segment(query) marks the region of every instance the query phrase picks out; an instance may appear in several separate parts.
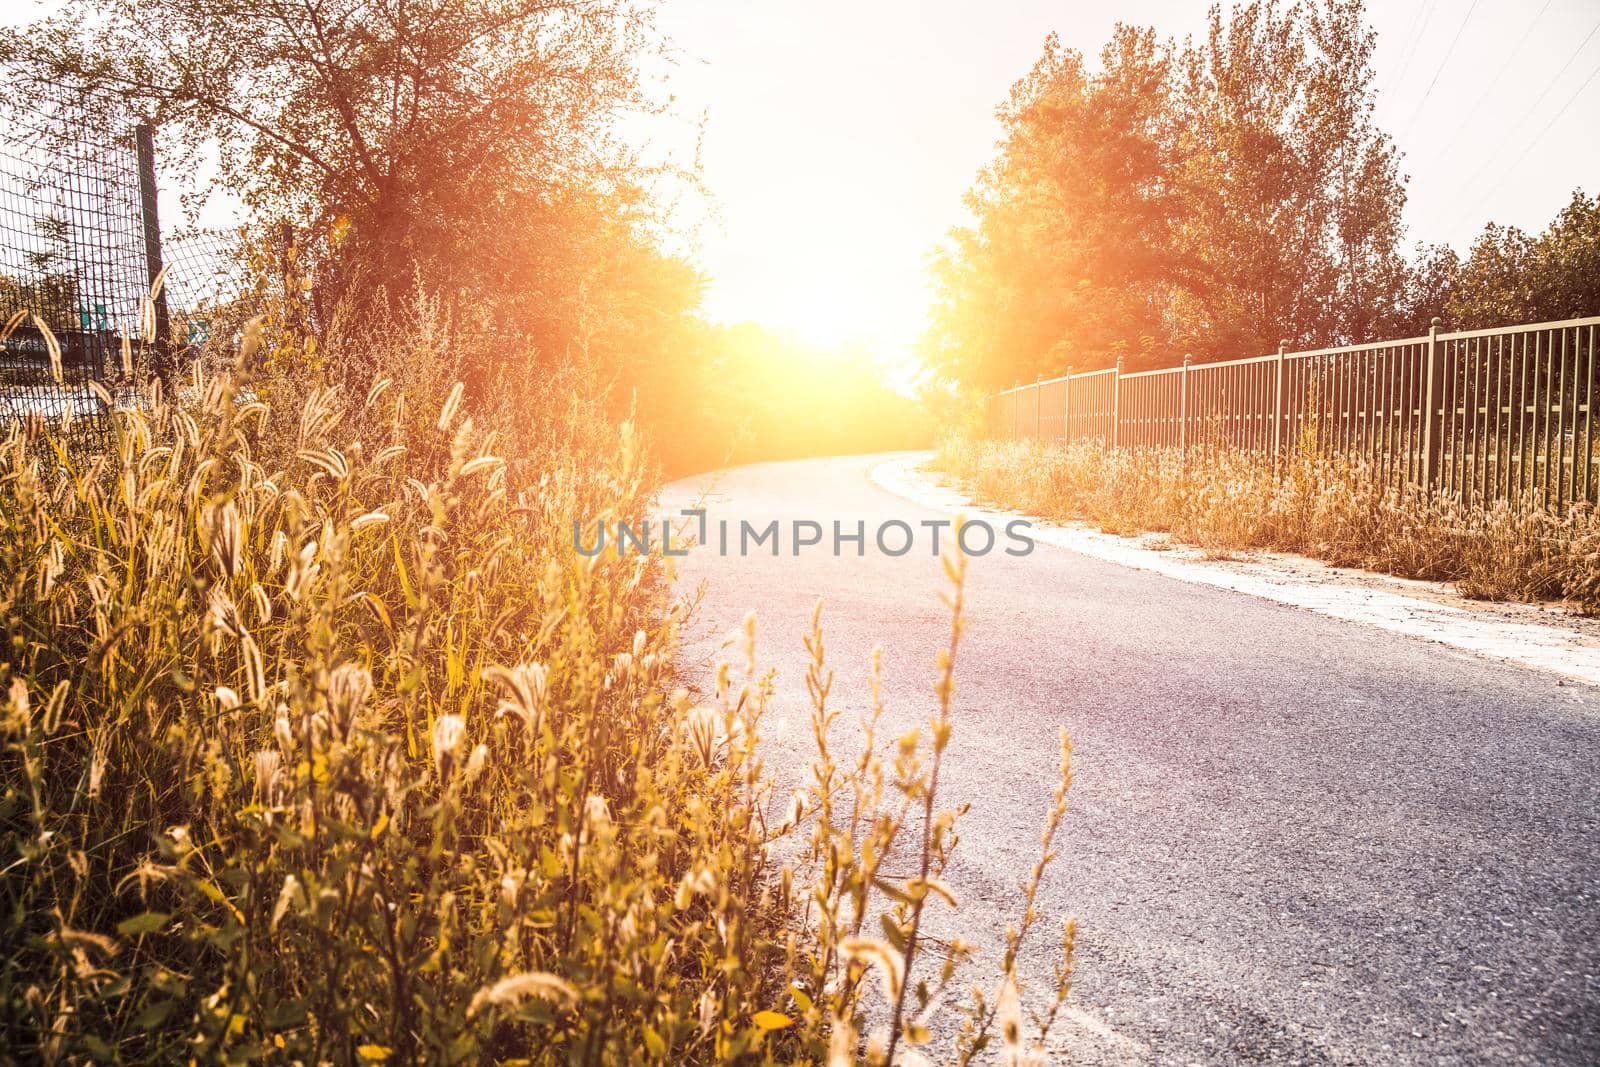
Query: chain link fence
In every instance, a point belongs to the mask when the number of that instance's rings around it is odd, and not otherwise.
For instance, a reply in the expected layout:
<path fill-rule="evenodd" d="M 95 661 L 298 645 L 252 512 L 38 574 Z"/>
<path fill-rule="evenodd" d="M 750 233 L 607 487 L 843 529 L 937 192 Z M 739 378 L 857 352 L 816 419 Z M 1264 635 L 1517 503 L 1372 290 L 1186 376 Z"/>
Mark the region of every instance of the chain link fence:
<path fill-rule="evenodd" d="M 0 344 L 0 430 L 16 420 L 38 418 L 69 428 L 78 436 L 105 437 L 111 408 L 136 403 L 140 384 L 152 378 L 167 378 L 211 338 L 211 313 L 227 306 L 239 290 L 225 242 L 213 234 L 198 233 L 176 240 L 162 233 L 158 219 L 153 132 L 133 119 L 106 119 L 118 109 L 61 92 L 0 94 L 0 329 L 9 328 Z"/>

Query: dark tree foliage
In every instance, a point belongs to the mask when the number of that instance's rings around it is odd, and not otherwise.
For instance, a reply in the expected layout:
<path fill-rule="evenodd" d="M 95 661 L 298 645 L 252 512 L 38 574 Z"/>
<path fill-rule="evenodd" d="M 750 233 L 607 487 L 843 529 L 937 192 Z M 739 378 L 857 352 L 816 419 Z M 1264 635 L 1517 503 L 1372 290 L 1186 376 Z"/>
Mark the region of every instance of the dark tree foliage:
<path fill-rule="evenodd" d="M 1541 234 L 1530 235 L 1516 227 L 1489 224 L 1473 244 L 1464 261 L 1446 273 L 1439 287 L 1446 294 L 1439 303 L 1448 329 L 1476 329 L 1494 325 L 1559 320 L 1600 314 L 1600 199 L 1577 190 L 1570 202 Z"/>

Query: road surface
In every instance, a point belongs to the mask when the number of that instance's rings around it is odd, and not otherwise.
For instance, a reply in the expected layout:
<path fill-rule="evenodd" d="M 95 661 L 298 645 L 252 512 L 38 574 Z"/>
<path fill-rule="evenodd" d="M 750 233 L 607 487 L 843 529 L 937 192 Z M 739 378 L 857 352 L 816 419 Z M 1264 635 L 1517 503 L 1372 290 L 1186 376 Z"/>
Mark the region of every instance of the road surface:
<path fill-rule="evenodd" d="M 1025 558 L 994 552 L 969 565 L 967 630 L 957 666 L 956 729 L 941 790 L 946 803 L 971 802 L 951 880 L 963 898 L 958 930 L 996 956 L 1054 781 L 1059 727 L 1071 730 L 1076 771 L 1061 860 L 1040 901 L 1050 926 L 1070 912 L 1081 921 L 1074 1015 L 1054 1042 L 1075 1062 L 1600 1063 L 1600 690 L 1238 593 L 1183 582 L 1042 545 Z M 680 562 L 679 588 L 705 590 L 685 660 L 697 672 L 751 607 L 759 611 L 761 658 L 778 666 L 782 697 L 767 730 L 766 759 L 781 779 L 799 781 L 809 756 L 801 638 L 820 595 L 838 706 L 862 708 L 871 647 L 884 646 L 889 739 L 928 716 L 935 655 L 948 634 L 939 567 L 922 539 L 905 557 L 832 555 L 828 545 L 796 555 L 721 555 L 711 543 Z M 709 520 L 856 522 L 944 518 L 875 487 L 867 475 L 880 456 L 755 465 L 722 474 L 706 504 Z M 1054 938 L 1047 927 L 1021 968 L 1047 982 Z M 703 478 L 670 485 L 663 501 L 675 507 L 699 493 Z"/>

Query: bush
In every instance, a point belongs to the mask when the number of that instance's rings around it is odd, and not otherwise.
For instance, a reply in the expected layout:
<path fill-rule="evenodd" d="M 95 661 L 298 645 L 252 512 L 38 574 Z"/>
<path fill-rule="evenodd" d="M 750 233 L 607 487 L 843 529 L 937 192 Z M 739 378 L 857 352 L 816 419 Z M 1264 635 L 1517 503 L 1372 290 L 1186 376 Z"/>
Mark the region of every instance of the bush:
<path fill-rule="evenodd" d="M 1318 557 L 1334 565 L 1371 569 L 1407 577 L 1453 582 L 1464 595 L 1490 599 L 1536 600 L 1563 597 L 1585 614 L 1600 611 L 1600 517 L 1587 505 L 1573 505 L 1561 513 L 1501 500 L 1479 508 L 1415 487 L 1386 484 L 1363 463 L 1299 453 L 1276 475 L 1259 455 L 1219 448 L 1186 457 L 1176 449 L 1110 450 L 1093 443 L 1055 444 L 951 439 L 942 445 L 935 463 L 982 499 L 1056 519 L 1082 519 L 1115 533 L 1161 532 L 1217 555 L 1253 550 L 1292 552 Z"/>
<path fill-rule="evenodd" d="M 724 665 L 703 704 L 676 685 L 671 659 L 680 618 L 655 557 L 582 556 L 569 548 L 573 519 L 639 522 L 652 490 L 637 441 L 571 394 L 510 426 L 452 386 L 443 398 L 378 377 L 366 389 L 196 370 L 177 400 L 115 415 L 115 449 L 84 455 L 38 425 L 15 428 L 0 447 L 0 741 L 0 827 L 8 857 L 0 875 L 7 957 L 0 969 L 0 1044 L 12 1058 L 41 1060 L 361 1062 L 855 1060 L 864 1030 L 869 1063 L 945 1035 L 964 1062 L 998 1035 L 1015 1057 L 1024 1054 L 1015 948 L 1038 921 L 1030 905 L 1064 810 L 1068 751 L 1023 920 L 1009 938 L 999 995 L 969 1005 L 960 1026 L 937 1017 L 964 947 L 924 966 L 923 911 L 954 900 L 942 877 L 957 814 L 936 807 L 937 772 L 953 725 L 950 700 L 962 567 L 952 563 L 954 626 L 930 730 L 835 761 L 820 622 L 812 634 L 816 781 L 783 806 L 771 799 L 756 748 L 772 681 L 756 665 L 753 618 L 741 638 L 742 671 Z M 259 329 L 251 330 L 242 367 L 261 363 Z M 1049 996 L 1058 1007 L 1071 975 L 1064 966 Z"/>

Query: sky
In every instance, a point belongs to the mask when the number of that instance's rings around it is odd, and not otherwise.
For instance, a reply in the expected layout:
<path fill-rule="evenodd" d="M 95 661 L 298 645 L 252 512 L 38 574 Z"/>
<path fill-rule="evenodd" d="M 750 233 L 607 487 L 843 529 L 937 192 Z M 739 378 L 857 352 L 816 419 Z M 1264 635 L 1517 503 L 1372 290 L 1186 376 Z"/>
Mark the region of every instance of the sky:
<path fill-rule="evenodd" d="M 662 0 L 657 22 L 680 52 L 666 79 L 673 117 L 639 125 L 654 153 L 689 162 L 698 150 L 708 202 L 691 199 L 680 220 L 694 231 L 693 254 L 710 280 L 705 311 L 717 321 L 755 321 L 819 343 L 859 345 L 894 364 L 912 351 L 930 298 L 926 257 L 963 215 L 962 196 L 996 148 L 995 108 L 1037 58 L 1047 33 L 1094 57 L 1118 20 L 1155 27 L 1169 37 L 1201 32 L 1206 0 L 856 0 L 780 4 L 769 0 Z M 1463 252 L 1487 220 L 1541 230 L 1579 187 L 1600 191 L 1600 0 L 1369 0 L 1368 16 L 1378 35 L 1375 58 L 1380 124 L 1397 139 L 1409 177 L 1408 243 L 1446 241 Z M 20 23 L 58 6 L 61 0 L 0 0 L 0 23 Z"/>
<path fill-rule="evenodd" d="M 864 343 L 891 355 L 911 349 L 928 305 L 927 254 L 963 216 L 962 196 L 993 151 L 999 129 L 992 113 L 1055 30 L 1066 45 L 1096 56 L 1118 19 L 1180 37 L 1202 30 L 1206 3 L 1161 0 L 842 2 L 774 3 L 764 0 L 667 0 L 658 22 L 683 53 L 671 80 L 680 137 L 688 139 L 704 115 L 703 176 L 718 213 L 700 232 L 700 261 L 711 279 L 706 310 L 719 321 L 754 320 L 823 343 Z M 1379 35 L 1375 56 L 1380 124 L 1398 140 L 1409 176 L 1408 241 L 1445 241 L 1463 251 L 1488 219 L 1541 230 L 1579 186 L 1600 193 L 1600 0 L 1384 0 L 1369 3 L 1369 19 Z"/>

